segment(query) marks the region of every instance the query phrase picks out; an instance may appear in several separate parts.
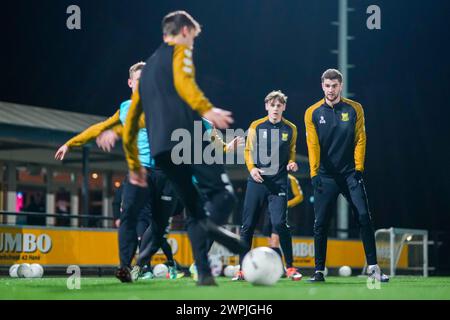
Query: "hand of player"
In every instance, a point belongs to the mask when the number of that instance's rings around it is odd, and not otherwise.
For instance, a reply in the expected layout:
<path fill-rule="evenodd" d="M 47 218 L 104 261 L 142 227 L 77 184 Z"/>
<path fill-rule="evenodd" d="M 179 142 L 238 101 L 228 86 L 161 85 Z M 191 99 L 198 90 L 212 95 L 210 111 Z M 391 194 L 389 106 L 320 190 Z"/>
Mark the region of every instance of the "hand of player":
<path fill-rule="evenodd" d="M 250 173 L 250 174 L 254 181 L 258 183 L 262 183 L 264 181 L 261 175 L 264 171 L 260 169 L 256 168 L 253 168 Z"/>
<path fill-rule="evenodd" d="M 144 167 L 140 167 L 139 171 L 129 171 L 129 182 L 133 185 L 135 185 L 141 187 L 147 187 L 147 171 Z"/>
<path fill-rule="evenodd" d="M 116 142 L 119 138 L 117 134 L 112 130 L 106 130 L 96 138 L 96 140 L 97 146 L 106 152 L 110 152 L 114 147 Z"/>
<path fill-rule="evenodd" d="M 240 146 L 244 146 L 245 144 L 245 140 L 243 137 L 237 136 L 239 137 L 234 138 L 231 142 L 227 144 L 226 148 L 227 152 L 230 152 L 235 150 Z"/>
<path fill-rule="evenodd" d="M 210 110 L 203 114 L 203 117 L 210 121 L 214 126 L 215 127 L 219 129 L 224 129 L 229 128 L 230 124 L 232 124 L 234 121 L 232 117 L 232 113 L 229 111 L 218 108 L 214 108 Z"/>
<path fill-rule="evenodd" d="M 287 170 L 292 172 L 296 172 L 298 170 L 298 166 L 296 162 L 290 162 L 287 166 Z"/>
<path fill-rule="evenodd" d="M 116 219 L 114 222 L 115 227 L 118 228 L 120 227 L 120 219 Z"/>
<path fill-rule="evenodd" d="M 57 151 L 55 155 L 55 159 L 58 160 L 63 160 L 65 155 L 69 150 L 69 149 L 67 145 L 62 145 Z"/>

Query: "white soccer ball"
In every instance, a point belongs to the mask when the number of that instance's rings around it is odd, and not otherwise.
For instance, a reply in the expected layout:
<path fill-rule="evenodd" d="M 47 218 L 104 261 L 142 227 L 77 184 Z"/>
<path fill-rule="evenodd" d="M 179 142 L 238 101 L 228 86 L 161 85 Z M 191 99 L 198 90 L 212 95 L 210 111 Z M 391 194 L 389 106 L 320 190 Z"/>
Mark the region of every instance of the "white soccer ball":
<path fill-rule="evenodd" d="M 19 277 L 18 276 L 17 272 L 19 265 L 20 264 L 15 264 L 10 267 L 9 272 L 10 277 L 15 278 Z"/>
<path fill-rule="evenodd" d="M 19 278 L 31 278 L 33 274 L 32 273 L 31 267 L 30 264 L 26 263 L 20 264 L 17 270 L 17 274 Z"/>
<path fill-rule="evenodd" d="M 44 273 L 44 271 L 43 267 L 39 264 L 38 264 L 34 263 L 36 264 L 31 264 L 30 269 L 31 267 L 32 274 L 32 278 L 42 278 Z"/>
<path fill-rule="evenodd" d="M 168 267 L 164 264 L 157 264 L 153 269 L 153 273 L 156 279 L 157 278 L 166 278 L 168 271 Z"/>
<path fill-rule="evenodd" d="M 273 249 L 266 247 L 258 247 L 247 253 L 242 262 L 242 269 L 244 277 L 246 280 L 255 285 L 273 285 L 280 279 L 284 271 L 283 264 L 280 257 Z"/>
<path fill-rule="evenodd" d="M 236 272 L 235 266 L 231 265 L 229 265 L 225 267 L 224 272 L 224 276 L 230 278 L 234 277 L 234 276 Z"/>
<path fill-rule="evenodd" d="M 339 268 L 339 275 L 343 277 L 347 277 L 351 276 L 352 272 L 351 268 L 348 266 L 343 266 Z"/>

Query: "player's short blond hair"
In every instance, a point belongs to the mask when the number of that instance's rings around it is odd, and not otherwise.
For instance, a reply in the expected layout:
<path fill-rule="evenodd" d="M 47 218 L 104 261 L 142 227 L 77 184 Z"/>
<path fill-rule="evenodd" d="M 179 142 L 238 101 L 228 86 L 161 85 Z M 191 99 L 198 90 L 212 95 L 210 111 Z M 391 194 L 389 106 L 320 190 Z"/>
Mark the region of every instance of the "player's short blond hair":
<path fill-rule="evenodd" d="M 145 62 L 141 61 L 131 66 L 129 70 L 129 78 L 132 79 L 133 74 L 138 71 L 143 69 L 146 64 Z"/>
<path fill-rule="evenodd" d="M 273 100 L 277 100 L 283 104 L 285 104 L 287 103 L 287 99 L 288 97 L 280 90 L 276 90 L 278 91 L 273 91 L 268 94 L 265 98 L 264 102 L 266 103 Z"/>

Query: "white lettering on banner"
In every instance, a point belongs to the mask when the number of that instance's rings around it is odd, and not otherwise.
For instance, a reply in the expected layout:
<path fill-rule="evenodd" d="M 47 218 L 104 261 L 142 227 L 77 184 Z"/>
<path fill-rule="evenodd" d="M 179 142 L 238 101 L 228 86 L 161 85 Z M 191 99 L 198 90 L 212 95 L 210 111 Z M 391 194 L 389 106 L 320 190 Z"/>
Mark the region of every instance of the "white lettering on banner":
<path fill-rule="evenodd" d="M 13 238 L 13 235 L 9 233 L 4 233 L 0 238 L 4 238 L 4 247 L 2 244 L 2 250 L 0 251 L 11 252 L 22 252 L 22 235 L 20 234 L 16 234 Z"/>
<path fill-rule="evenodd" d="M 33 234 L 24 234 L 23 237 L 23 252 L 31 253 L 36 251 L 37 246 L 36 243 L 36 236 Z"/>
<path fill-rule="evenodd" d="M 314 243 L 300 242 L 296 242 L 298 243 L 293 243 L 293 254 L 295 257 L 299 257 L 303 258 L 308 257 L 314 257 Z"/>
<path fill-rule="evenodd" d="M 14 234 L 10 233 L 0 233 L 0 252 L 19 252 L 32 253 L 38 250 L 42 253 L 47 253 L 51 250 L 52 246 L 52 240 L 50 236 L 46 234 L 41 234 L 37 236 L 31 233 L 23 233 L 25 234 L 18 233 Z"/>
<path fill-rule="evenodd" d="M 41 234 L 37 239 L 37 246 L 38 250 L 42 252 L 42 253 L 46 253 L 50 251 L 52 247 L 52 242 L 50 236 L 46 234 Z"/>

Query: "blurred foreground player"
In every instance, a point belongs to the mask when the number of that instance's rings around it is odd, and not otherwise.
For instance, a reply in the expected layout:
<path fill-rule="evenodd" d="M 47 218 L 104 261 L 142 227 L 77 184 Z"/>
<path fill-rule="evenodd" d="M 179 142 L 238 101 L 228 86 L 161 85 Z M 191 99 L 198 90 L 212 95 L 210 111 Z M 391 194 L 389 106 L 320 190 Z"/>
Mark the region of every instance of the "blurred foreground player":
<path fill-rule="evenodd" d="M 164 174 L 156 167 L 151 154 L 143 116 L 139 120 L 139 129 L 137 141 L 140 161 L 147 170 L 147 178 L 150 183 L 144 188 L 129 183 L 128 179 L 124 180 L 121 198 L 121 210 L 119 226 L 119 251 L 120 265 L 116 272 L 116 277 L 123 282 L 131 282 L 133 279 L 131 275 L 131 263 L 145 231 L 151 227 L 150 220 L 161 221 L 161 217 L 169 216 L 161 209 L 172 208 L 176 199 L 168 181 Z M 98 146 L 109 152 L 117 140 L 121 137 L 123 125 L 126 119 L 131 100 L 127 100 L 121 104 L 119 109 L 113 116 L 102 122 L 93 125 L 64 144 L 57 152 L 55 156 L 56 159 L 62 160 L 71 147 L 81 146 L 96 138 Z M 133 93 L 137 88 L 138 81 L 145 63 L 141 61 L 130 67 L 128 84 Z M 168 265 L 172 275 L 176 273 L 175 265 Z"/>
<path fill-rule="evenodd" d="M 208 238 L 220 243 L 233 252 L 240 253 L 246 249 L 244 243 L 235 235 L 217 226 L 225 222 L 235 203 L 235 197 L 232 190 L 226 190 L 229 183 L 229 177 L 215 165 L 193 164 L 190 160 L 175 165 L 172 159 L 174 148 L 179 142 L 171 140 L 172 135 L 177 129 L 194 137 L 194 111 L 208 120 L 219 129 L 227 128 L 233 121 L 230 111 L 214 108 L 198 87 L 195 80 L 195 69 L 192 58 L 194 40 L 201 30 L 199 24 L 185 11 L 176 11 L 164 17 L 162 24 L 164 42 L 147 61 L 147 64 L 142 73 L 138 90 L 133 93 L 132 102 L 124 130 L 124 148 L 128 161 L 130 182 L 136 185 L 146 186 L 145 170 L 141 165 L 137 156 L 136 139 L 138 118 L 144 112 L 153 155 L 157 166 L 161 168 L 170 180 L 186 208 L 188 216 L 188 224 L 187 228 L 199 274 L 197 285 L 216 285 L 210 269 L 207 257 Z M 212 186 L 210 192 L 205 192 L 211 205 L 207 213 L 198 191 L 192 180 L 194 175 L 201 184 Z M 203 141 L 195 141 L 189 146 L 195 151 L 194 145 Z"/>
<path fill-rule="evenodd" d="M 365 187 L 362 175 L 364 168 L 366 145 L 366 138 L 364 114 L 361 104 L 341 96 L 343 77 L 338 70 L 328 69 L 323 74 L 321 78 L 323 92 L 325 97 L 307 109 L 305 115 L 305 122 L 311 178 L 314 190 L 314 210 L 315 214 L 314 233 L 315 263 L 315 272 L 309 281 L 316 282 L 325 281 L 324 275 L 327 245 L 327 235 L 330 219 L 333 212 L 333 206 L 339 194 L 343 194 L 349 203 L 360 230 L 368 266 L 368 275 L 381 282 L 386 282 L 390 279 L 382 273 L 377 263 L 375 240 Z"/>
<path fill-rule="evenodd" d="M 134 282 L 138 279 L 152 279 L 153 275 L 151 271 L 150 264 L 152 256 L 161 248 L 167 259 L 167 265 L 169 270 L 168 275 L 168 279 L 177 279 L 185 275 L 177 272 L 177 266 L 173 256 L 172 249 L 166 238 L 172 216 L 182 213 L 183 208 L 181 203 L 170 184 L 160 170 L 154 166 L 154 161 L 150 156 L 150 164 L 144 162 L 144 165 L 147 169 L 148 179 L 153 183 L 148 183 L 147 188 L 143 188 L 131 185 L 127 188 L 139 190 L 140 198 L 146 199 L 144 207 L 140 209 L 139 218 L 144 212 L 151 216 L 151 221 L 145 230 L 140 230 L 138 221 L 138 229 L 139 251 L 136 260 L 140 268 L 134 267 L 131 273 L 131 278 Z M 119 138 L 111 129 L 102 133 L 97 139 L 97 144 L 104 150 L 110 150 Z M 139 150 L 149 147 L 147 133 L 143 137 L 139 137 Z M 118 278 L 121 280 L 128 278 L 128 266 L 126 270 L 118 270 Z M 123 117 L 126 117 L 127 110 L 123 110 Z M 130 183 L 125 179 L 125 186 Z M 119 276 L 122 272 L 125 276 Z M 148 213 L 145 208 L 149 208 Z M 161 174 L 156 175 L 157 171 Z M 129 201 L 129 198 L 124 198 Z"/>

